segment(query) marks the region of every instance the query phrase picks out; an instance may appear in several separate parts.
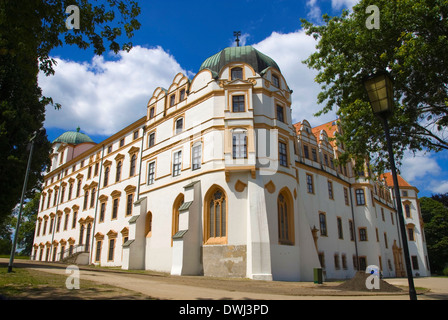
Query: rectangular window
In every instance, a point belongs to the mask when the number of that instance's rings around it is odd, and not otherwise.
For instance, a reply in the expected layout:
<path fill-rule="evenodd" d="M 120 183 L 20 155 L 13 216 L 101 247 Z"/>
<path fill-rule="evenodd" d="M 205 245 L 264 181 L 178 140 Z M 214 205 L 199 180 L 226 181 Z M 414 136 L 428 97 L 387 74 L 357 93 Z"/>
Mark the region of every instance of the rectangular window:
<path fill-rule="evenodd" d="M 152 107 L 150 110 L 149 115 L 149 119 L 153 119 L 155 116 L 155 107 Z"/>
<path fill-rule="evenodd" d="M 170 96 L 170 107 L 174 106 L 176 98 L 176 95 L 174 94 Z"/>
<path fill-rule="evenodd" d="M 348 205 L 349 205 L 349 202 L 348 189 L 344 187 L 344 196 L 345 204 Z"/>
<path fill-rule="evenodd" d="M 272 75 L 272 83 L 274 87 L 279 88 L 279 79 L 276 75 Z"/>
<path fill-rule="evenodd" d="M 309 149 L 307 145 L 304 145 L 303 147 L 304 151 L 304 155 L 306 159 L 309 159 Z"/>
<path fill-rule="evenodd" d="M 233 159 L 243 159 L 247 158 L 247 139 L 246 132 L 234 132 L 233 135 Z"/>
<path fill-rule="evenodd" d="M 287 147 L 285 143 L 281 142 L 279 142 L 279 159 L 280 165 L 285 166 L 283 167 L 288 167 L 287 158 Z"/>
<path fill-rule="evenodd" d="M 120 140 L 119 145 L 121 147 L 123 147 L 125 143 L 125 139 L 124 138 Z"/>
<path fill-rule="evenodd" d="M 337 219 L 338 236 L 339 239 L 343 239 L 343 231 L 342 220 L 339 216 Z"/>
<path fill-rule="evenodd" d="M 359 237 L 360 241 L 367 241 L 367 229 L 365 228 L 359 228 Z"/>
<path fill-rule="evenodd" d="M 365 197 L 364 190 L 362 189 L 356 189 L 355 194 L 356 192 L 356 197 L 357 205 L 365 205 Z"/>
<path fill-rule="evenodd" d="M 354 241 L 354 228 L 353 221 L 351 220 L 349 220 L 349 224 L 350 240 L 353 241 Z"/>
<path fill-rule="evenodd" d="M 150 148 L 155 145 L 155 132 L 151 133 L 150 132 L 148 139 L 148 147 Z"/>
<path fill-rule="evenodd" d="M 234 95 L 236 96 L 232 96 L 232 111 L 235 112 L 245 112 L 245 96 L 243 95 Z"/>
<path fill-rule="evenodd" d="M 238 67 L 231 69 L 231 80 L 242 79 L 243 79 L 243 69 L 239 67 Z"/>
<path fill-rule="evenodd" d="M 110 239 L 109 242 L 109 246 L 108 261 L 112 261 L 114 258 L 114 251 L 115 243 L 115 239 Z"/>
<path fill-rule="evenodd" d="M 180 175 L 181 171 L 182 157 L 182 151 L 177 151 L 179 152 L 174 153 L 173 166 L 173 176 L 177 176 Z"/>
<path fill-rule="evenodd" d="M 101 251 L 102 241 L 100 240 L 98 241 L 97 242 L 96 253 L 95 258 L 95 262 L 99 262 L 100 261 Z"/>
<path fill-rule="evenodd" d="M 99 222 L 103 222 L 105 217 L 105 215 L 106 203 L 104 202 L 101 203 L 100 213 Z"/>
<path fill-rule="evenodd" d="M 413 270 L 419 270 L 418 257 L 416 256 L 411 256 L 412 266 Z"/>
<path fill-rule="evenodd" d="M 119 199 L 117 198 L 113 200 L 113 206 L 112 215 L 112 219 L 116 219 L 118 214 L 118 205 Z"/>
<path fill-rule="evenodd" d="M 192 170 L 196 170 L 201 168 L 202 152 L 202 144 L 198 144 L 192 147 Z"/>
<path fill-rule="evenodd" d="M 277 120 L 282 121 L 280 122 L 285 122 L 284 119 L 284 110 L 283 106 L 277 105 L 277 110 L 276 108 L 277 116 Z"/>
<path fill-rule="evenodd" d="M 127 203 L 126 212 L 126 216 L 132 215 L 132 211 L 133 203 L 134 194 L 128 194 L 127 197 Z"/>
<path fill-rule="evenodd" d="M 183 118 L 178 118 L 180 119 L 176 120 L 175 127 L 175 134 L 178 134 L 182 132 L 183 130 Z"/>
<path fill-rule="evenodd" d="M 317 153 L 316 148 L 312 148 L 312 157 L 313 161 L 317 162 Z"/>
<path fill-rule="evenodd" d="M 180 92 L 180 101 L 183 101 L 185 98 L 185 93 L 186 93 L 185 89 L 182 89 Z"/>
<path fill-rule="evenodd" d="M 331 181 L 329 181 L 327 182 L 328 186 L 328 189 L 329 199 L 334 199 L 333 190 L 333 185 Z"/>
<path fill-rule="evenodd" d="M 155 162 L 153 162 L 149 164 L 148 171 L 148 185 L 150 185 L 154 183 L 155 179 Z"/>
<path fill-rule="evenodd" d="M 314 193 L 313 178 L 311 175 L 307 174 L 306 173 L 307 185 L 307 189 L 308 193 Z"/>
<path fill-rule="evenodd" d="M 321 236 L 327 236 L 327 232 L 326 215 L 323 213 L 319 213 L 319 217 L 320 231 Z"/>

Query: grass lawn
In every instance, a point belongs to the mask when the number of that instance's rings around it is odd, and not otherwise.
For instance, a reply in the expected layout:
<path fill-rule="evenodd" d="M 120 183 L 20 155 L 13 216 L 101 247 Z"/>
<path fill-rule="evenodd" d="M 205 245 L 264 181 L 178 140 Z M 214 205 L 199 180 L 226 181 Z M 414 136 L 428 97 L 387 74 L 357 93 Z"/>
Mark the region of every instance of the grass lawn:
<path fill-rule="evenodd" d="M 79 290 L 70 290 L 66 288 L 66 276 L 48 273 L 41 271 L 15 267 L 12 272 L 8 274 L 6 266 L 0 266 L 0 294 L 1 298 L 15 300 L 19 299 L 32 300 L 118 300 L 145 300 L 151 298 L 139 293 L 128 290 L 81 279 Z"/>

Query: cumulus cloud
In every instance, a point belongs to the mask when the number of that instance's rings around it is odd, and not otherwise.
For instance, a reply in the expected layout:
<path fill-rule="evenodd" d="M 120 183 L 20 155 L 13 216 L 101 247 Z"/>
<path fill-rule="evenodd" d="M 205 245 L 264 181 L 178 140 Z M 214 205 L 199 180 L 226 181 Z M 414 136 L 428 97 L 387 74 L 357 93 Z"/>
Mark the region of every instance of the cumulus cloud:
<path fill-rule="evenodd" d="M 320 86 L 313 81 L 318 72 L 309 68 L 301 62 L 306 59 L 315 51 L 316 41 L 313 37 L 307 36 L 303 30 L 300 30 L 292 33 L 283 34 L 274 32 L 269 37 L 253 46 L 276 61 L 289 86 L 293 90 L 292 99 L 292 115 L 294 123 L 307 119 L 313 127 L 329 121 L 336 119 L 336 112 L 331 112 L 318 118 L 313 115 L 318 111 L 324 107 L 317 104 L 317 96 L 320 91 Z"/>
<path fill-rule="evenodd" d="M 331 2 L 332 8 L 338 10 L 344 8 L 346 8 L 350 9 L 356 4 L 360 1 L 358 0 L 332 0 Z"/>
<path fill-rule="evenodd" d="M 307 0 L 306 5 L 306 6 L 308 9 L 307 18 L 311 20 L 313 22 L 320 22 L 321 20 L 322 13 L 320 8 L 317 4 L 317 0 Z"/>
<path fill-rule="evenodd" d="M 423 152 L 419 152 L 414 155 L 409 152 L 404 158 L 402 162 L 401 170 L 401 174 L 405 180 L 412 184 L 418 182 L 422 180 L 422 178 L 427 178 L 424 180 L 428 181 L 428 177 L 437 175 L 441 172 L 441 168 L 437 162 L 431 154 L 426 154 Z"/>
<path fill-rule="evenodd" d="M 152 48 L 144 48 L 136 45 L 130 52 L 120 52 L 115 60 L 107 61 L 101 56 L 96 56 L 89 62 L 81 63 L 60 59 L 56 59 L 58 63 L 55 69 L 55 75 L 48 77 L 42 74 L 39 75 L 39 83 L 44 95 L 52 97 L 54 101 L 62 104 L 62 110 L 55 110 L 50 105 L 46 111 L 45 128 L 53 128 L 74 129 L 79 125 L 84 133 L 95 135 L 110 135 L 120 130 L 145 115 L 147 104 L 154 90 L 159 86 L 168 87 L 177 73 L 181 72 L 188 75 L 181 67 L 177 61 L 160 47 Z"/>

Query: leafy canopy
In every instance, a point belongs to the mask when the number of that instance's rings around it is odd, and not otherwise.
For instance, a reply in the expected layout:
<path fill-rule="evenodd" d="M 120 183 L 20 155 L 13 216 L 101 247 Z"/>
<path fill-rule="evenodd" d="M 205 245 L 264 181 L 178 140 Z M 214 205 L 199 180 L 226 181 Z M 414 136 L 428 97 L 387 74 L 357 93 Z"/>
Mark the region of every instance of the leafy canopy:
<path fill-rule="evenodd" d="M 389 71 L 394 79 L 395 110 L 389 121 L 394 151 L 399 163 L 403 156 L 404 151 L 439 151 L 448 149 L 448 60 L 448 0 L 363 0 L 353 7 L 353 12 L 344 11 L 340 17 L 323 16 L 323 25 L 315 25 L 303 19 L 302 24 L 308 35 L 312 35 L 318 42 L 315 52 L 304 61 L 307 66 L 319 71 L 315 81 L 321 85 L 321 91 L 318 97 L 318 103 L 325 106 L 315 115 L 320 115 L 336 109 L 344 132 L 336 138 L 345 145 L 346 152 L 341 159 L 346 161 L 353 157 L 361 165 L 367 154 L 373 155 L 372 163 L 380 173 L 388 168 L 388 157 L 384 131 L 378 118 L 373 115 L 363 84 L 363 78 L 379 71 Z M 370 5 L 376 5 L 380 11 L 380 29 L 370 29 L 366 28 L 366 20 L 371 16 L 371 12 L 366 13 L 366 8 Z"/>

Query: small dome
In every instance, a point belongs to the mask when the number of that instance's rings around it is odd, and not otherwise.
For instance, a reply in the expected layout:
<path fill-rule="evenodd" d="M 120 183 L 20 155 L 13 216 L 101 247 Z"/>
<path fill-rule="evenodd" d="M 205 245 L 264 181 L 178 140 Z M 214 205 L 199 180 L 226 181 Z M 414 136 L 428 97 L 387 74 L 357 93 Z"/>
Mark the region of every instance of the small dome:
<path fill-rule="evenodd" d="M 280 69 L 275 61 L 271 58 L 262 53 L 251 46 L 243 46 L 241 47 L 229 47 L 212 56 L 205 60 L 201 66 L 199 71 L 206 69 L 209 69 L 216 76 L 218 75 L 223 67 L 229 63 L 234 62 L 244 62 L 252 66 L 255 71 L 260 74 L 263 74 L 265 69 L 269 67 L 273 67 L 280 71 Z"/>
<path fill-rule="evenodd" d="M 94 143 L 94 142 L 90 137 L 85 134 L 80 132 L 80 128 L 78 127 L 76 132 L 74 131 L 69 131 L 64 133 L 52 142 L 55 143 L 65 143 L 73 145 L 77 145 L 83 143 L 89 142 L 90 143 Z"/>

